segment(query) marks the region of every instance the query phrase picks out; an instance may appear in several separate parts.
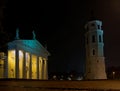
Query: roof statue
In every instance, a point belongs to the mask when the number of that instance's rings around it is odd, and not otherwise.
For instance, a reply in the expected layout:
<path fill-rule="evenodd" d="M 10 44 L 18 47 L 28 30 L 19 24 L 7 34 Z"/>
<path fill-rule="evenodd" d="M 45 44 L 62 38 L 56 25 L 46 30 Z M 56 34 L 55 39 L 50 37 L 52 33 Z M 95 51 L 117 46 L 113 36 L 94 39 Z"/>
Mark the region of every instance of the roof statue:
<path fill-rule="evenodd" d="M 36 39 L 36 35 L 33 29 L 32 33 L 33 35 L 33 39 Z"/>
<path fill-rule="evenodd" d="M 20 39 L 19 36 L 19 28 L 17 28 L 16 31 L 16 35 L 15 39 Z"/>

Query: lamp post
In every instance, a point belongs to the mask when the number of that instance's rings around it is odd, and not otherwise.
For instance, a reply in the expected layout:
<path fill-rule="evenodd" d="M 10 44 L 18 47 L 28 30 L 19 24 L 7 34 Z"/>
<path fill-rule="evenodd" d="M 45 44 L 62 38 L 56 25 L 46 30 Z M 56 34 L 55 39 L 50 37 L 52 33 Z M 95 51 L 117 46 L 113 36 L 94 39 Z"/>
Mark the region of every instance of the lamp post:
<path fill-rule="evenodd" d="M 114 80 L 115 78 L 115 72 L 114 71 L 112 72 L 113 78 Z"/>

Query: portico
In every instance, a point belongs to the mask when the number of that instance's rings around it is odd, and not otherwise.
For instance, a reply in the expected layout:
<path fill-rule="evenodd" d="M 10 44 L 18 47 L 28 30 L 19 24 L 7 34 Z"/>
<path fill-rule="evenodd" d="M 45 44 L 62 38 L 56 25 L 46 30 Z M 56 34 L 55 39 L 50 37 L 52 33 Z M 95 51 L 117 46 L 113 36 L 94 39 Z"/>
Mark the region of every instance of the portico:
<path fill-rule="evenodd" d="M 27 79 L 47 79 L 47 74 L 48 76 L 47 69 L 47 61 L 49 53 L 37 40 L 15 40 L 9 43 L 8 44 L 8 60 L 6 66 L 8 65 L 8 67 L 6 71 L 7 71 L 8 75 L 8 77 L 6 74 L 6 77 L 10 78 Z"/>
<path fill-rule="evenodd" d="M 8 56 L 6 61 L 5 62 L 5 69 L 4 76 L 5 78 L 9 78 L 26 79 L 48 79 L 48 74 L 47 65 L 48 57 L 50 54 L 47 50 L 47 49 L 42 46 L 35 38 L 35 35 L 33 31 L 33 39 L 31 40 L 27 40 L 19 39 L 19 35 L 17 30 L 16 35 L 16 37 L 14 41 L 8 43 L 8 52 L 7 56 Z"/>

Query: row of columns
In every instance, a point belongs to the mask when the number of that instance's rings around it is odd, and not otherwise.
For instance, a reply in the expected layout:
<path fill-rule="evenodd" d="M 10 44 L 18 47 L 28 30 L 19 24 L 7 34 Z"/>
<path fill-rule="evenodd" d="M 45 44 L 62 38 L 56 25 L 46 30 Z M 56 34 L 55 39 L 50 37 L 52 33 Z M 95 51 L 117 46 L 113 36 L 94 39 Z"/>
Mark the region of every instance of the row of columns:
<path fill-rule="evenodd" d="M 20 79 L 18 78 L 23 79 L 45 79 L 43 80 L 47 79 L 48 79 L 48 78 L 47 74 L 48 76 L 47 69 L 47 60 L 44 58 L 40 57 L 36 55 L 32 56 L 34 55 L 27 52 L 25 52 L 21 50 L 16 49 L 18 50 L 15 50 L 15 68 L 14 66 L 15 70 L 15 74 L 14 72 L 15 76 L 16 77 L 12 77 L 15 78 Z M 23 55 L 23 57 L 20 57 L 20 51 L 22 51 Z M 21 65 L 20 66 L 20 61 L 23 61 Z M 27 59 L 27 58 L 29 54 L 29 59 Z M 21 60 L 19 59 L 22 58 Z M 22 74 L 21 76 L 19 75 Z M 27 62 L 28 60 L 28 64 Z M 7 65 L 9 65 L 8 63 Z M 36 72 L 33 72 L 34 71 Z"/>

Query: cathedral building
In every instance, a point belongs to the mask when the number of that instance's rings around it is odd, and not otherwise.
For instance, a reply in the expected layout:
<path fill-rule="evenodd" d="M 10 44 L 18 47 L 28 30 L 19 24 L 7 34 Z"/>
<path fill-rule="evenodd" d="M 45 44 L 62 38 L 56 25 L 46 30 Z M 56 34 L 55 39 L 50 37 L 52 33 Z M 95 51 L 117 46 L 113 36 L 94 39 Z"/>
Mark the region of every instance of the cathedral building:
<path fill-rule="evenodd" d="M 47 50 L 47 49 L 42 46 L 39 41 L 35 38 L 36 36 L 33 30 L 33 39 L 29 40 L 20 39 L 19 36 L 19 31 L 17 28 L 16 33 L 16 35 L 15 40 L 12 41 L 8 43 L 7 48 L 8 46 L 7 51 L 6 55 L 4 52 L 2 52 L 0 54 L 0 78 L 7 78 L 24 79 L 36 79 L 47 80 L 48 78 L 48 65 L 46 64 L 48 64 L 47 60 L 48 62 L 48 56 L 50 56 L 50 54 Z"/>
<path fill-rule="evenodd" d="M 105 69 L 105 64 L 104 49 L 103 35 L 103 31 L 101 27 L 102 27 L 102 22 L 98 20 L 91 20 L 93 21 L 89 21 L 85 26 L 86 31 L 87 31 L 85 35 L 85 39 L 86 43 L 85 41 L 86 53 L 86 69 L 85 78 L 88 79 L 107 79 Z"/>

